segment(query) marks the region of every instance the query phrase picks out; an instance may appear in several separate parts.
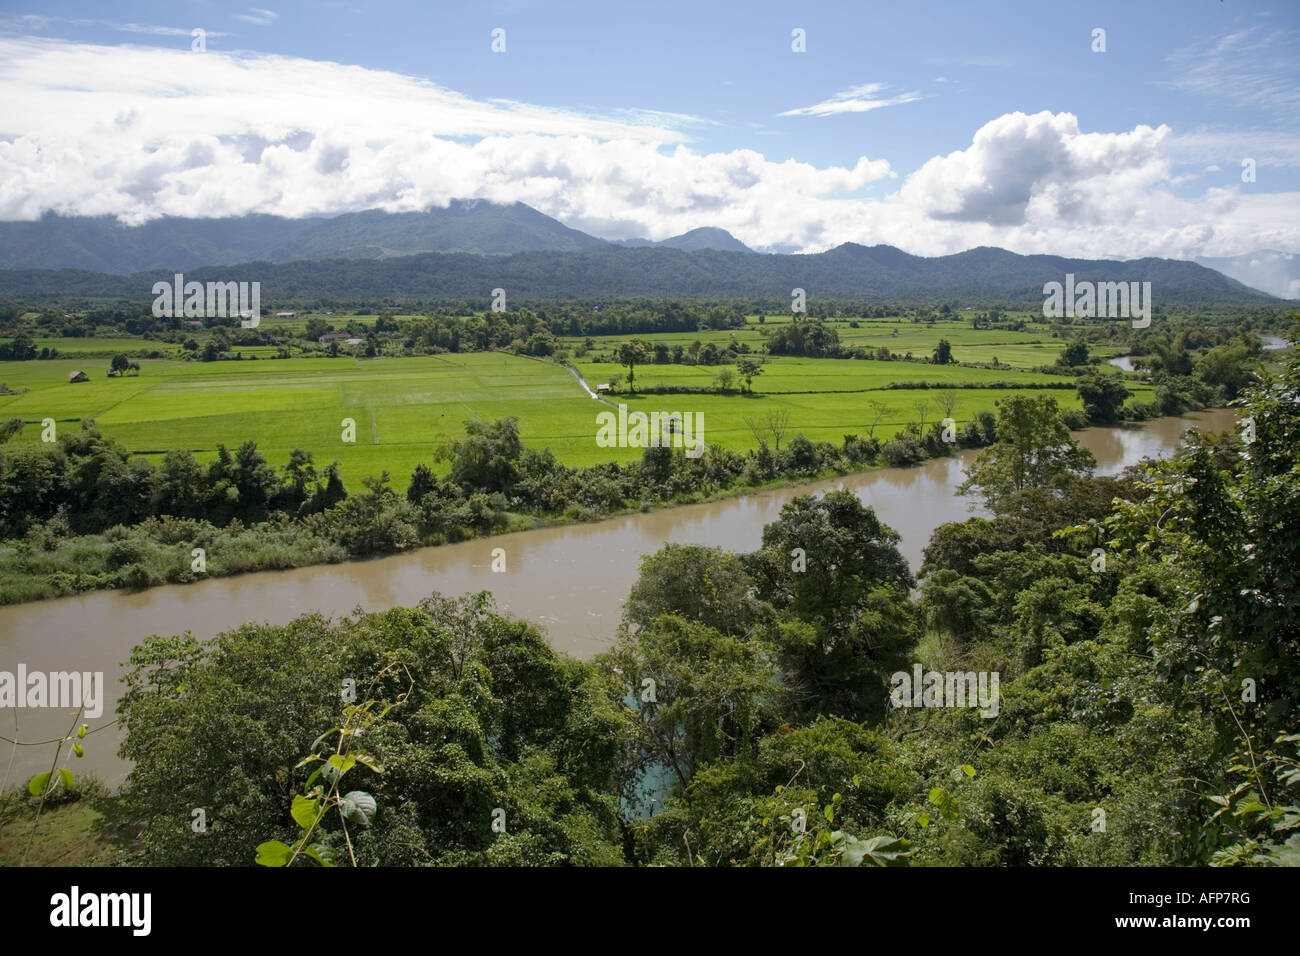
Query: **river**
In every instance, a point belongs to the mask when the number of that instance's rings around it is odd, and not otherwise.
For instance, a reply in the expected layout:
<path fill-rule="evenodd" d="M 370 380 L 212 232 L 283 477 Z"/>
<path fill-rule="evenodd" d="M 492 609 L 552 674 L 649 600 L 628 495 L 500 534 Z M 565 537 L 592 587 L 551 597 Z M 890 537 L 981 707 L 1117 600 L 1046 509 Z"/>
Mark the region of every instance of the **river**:
<path fill-rule="evenodd" d="M 1263 344 L 1263 350 L 1268 351 L 1277 350 L 1289 347 L 1289 343 L 1281 337 L 1273 334 L 1260 334 Z M 1132 361 L 1133 357 L 1128 355 L 1108 358 L 1107 363 L 1124 371 L 1129 372 L 1136 371 Z"/>
<path fill-rule="evenodd" d="M 16 672 L 20 661 L 29 671 L 104 671 L 109 685 L 102 718 L 88 722 L 94 727 L 113 719 L 122 668 L 132 647 L 146 636 L 186 631 L 205 639 L 251 620 L 282 624 L 303 613 L 345 614 L 357 607 L 374 610 L 414 604 L 435 590 L 450 595 L 487 589 L 493 592 L 501 609 L 545 627 L 552 647 L 586 659 L 611 645 L 625 596 L 636 579 L 640 557 L 670 542 L 720 546 L 743 552 L 759 547 L 763 525 L 776 519 L 783 504 L 798 494 L 849 488 L 902 535 L 901 549 L 914 570 L 935 527 L 979 512 L 974 501 L 954 494 L 963 479 L 962 465 L 975 451 L 910 468 L 888 468 L 820 482 L 753 493 L 709 503 L 632 514 L 591 523 L 526 531 L 370 560 L 244 575 L 134 591 L 103 591 L 0 608 L 0 671 Z M 1222 410 L 1152 421 L 1133 429 L 1088 429 L 1075 436 L 1098 457 L 1098 474 L 1113 474 L 1145 457 L 1168 456 L 1186 428 L 1200 424 L 1214 431 L 1232 427 L 1234 412 Z M 111 787 L 119 786 L 129 767 L 117 756 L 118 734 L 115 727 L 87 738 L 85 759 L 71 761 L 73 772 L 93 770 Z M 13 713 L 19 714 L 22 740 L 43 740 L 63 734 L 71 720 L 62 710 L 0 711 L 0 735 L 13 736 Z M 51 747 L 25 747 L 17 754 L 9 784 L 50 768 Z M 506 572 L 492 572 L 492 549 L 506 550 Z M 0 764 L 9 764 L 9 746 L 0 744 Z"/>

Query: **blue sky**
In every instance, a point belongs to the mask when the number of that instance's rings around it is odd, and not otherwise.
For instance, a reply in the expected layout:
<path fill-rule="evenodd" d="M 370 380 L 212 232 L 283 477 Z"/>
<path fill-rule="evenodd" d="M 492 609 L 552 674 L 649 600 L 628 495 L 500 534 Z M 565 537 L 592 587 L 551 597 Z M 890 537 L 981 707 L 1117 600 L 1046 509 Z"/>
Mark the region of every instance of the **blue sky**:
<path fill-rule="evenodd" d="M 582 3 L 274 2 L 266 8 L 206 2 L 6 2 L 0 20 L 0 169 L 17 175 L 0 195 L 0 218 L 29 218 L 47 209 L 117 215 L 132 221 L 162 214 L 236 215 L 255 210 L 297 216 L 366 207 L 411 208 L 464 195 L 521 200 L 597 235 L 662 237 L 699 225 L 721 225 L 756 247 L 813 251 L 842 241 L 889 242 L 929 255 L 979 244 L 1076 254 L 1232 255 L 1265 245 L 1300 253 L 1300 4 L 1279 2 L 1071 3 Z M 201 71 L 188 59 L 194 26 L 209 33 Z M 110 113 L 115 118 L 78 148 L 78 127 Z M 492 29 L 505 29 L 506 52 L 492 53 Z M 790 49 L 795 27 L 806 31 L 806 53 Z M 1092 52 L 1094 27 L 1105 29 L 1106 52 Z M 1245 158 L 1255 160 L 1255 182 L 1241 181 Z M 76 149 L 107 152 L 98 168 Z"/>

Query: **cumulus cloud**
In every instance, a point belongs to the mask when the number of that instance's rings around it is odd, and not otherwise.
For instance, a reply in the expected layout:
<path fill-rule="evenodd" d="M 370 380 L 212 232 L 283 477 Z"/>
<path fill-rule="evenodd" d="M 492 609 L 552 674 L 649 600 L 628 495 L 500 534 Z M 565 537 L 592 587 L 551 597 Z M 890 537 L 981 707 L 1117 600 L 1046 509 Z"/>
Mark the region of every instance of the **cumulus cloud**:
<path fill-rule="evenodd" d="M 970 148 L 928 160 L 902 187 L 903 198 L 936 219 L 1010 226 L 1026 224 L 1033 203 L 1035 215 L 1086 219 L 1095 206 L 1090 200 L 1110 183 L 1130 188 L 1154 185 L 1169 178 L 1169 163 L 1156 149 L 1170 129 L 1142 126 L 1123 134 L 1081 134 L 1074 114 L 1041 112 L 1032 116 L 1016 112 L 991 121 L 978 131 Z"/>
<path fill-rule="evenodd" d="M 889 88 L 883 83 L 869 83 L 853 87 L 839 92 L 825 100 L 810 106 L 793 109 L 777 114 L 781 116 L 825 116 L 848 112 L 864 112 L 889 106 L 912 102 L 923 98 L 919 92 L 910 92 L 891 97 L 879 97 L 881 93 Z"/>
<path fill-rule="evenodd" d="M 862 189 L 898 179 L 886 158 L 861 156 L 841 166 L 772 159 L 753 149 L 700 152 L 687 132 L 700 118 L 639 108 L 604 116 L 509 101 L 478 101 L 426 81 L 385 71 L 287 57 L 80 44 L 30 38 L 0 38 L 0 219 L 33 219 L 50 210 L 67 215 L 111 215 L 131 224 L 162 216 L 237 216 L 255 212 L 295 217 L 370 209 L 411 212 L 463 198 L 526 203 L 575 227 L 608 238 L 663 238 L 702 226 L 724 227 L 752 247 L 816 252 L 846 241 L 894 244 L 917 254 L 936 255 L 981 245 L 1082 256 L 1231 255 L 1259 248 L 1300 249 L 1300 195 L 1248 192 L 1230 182 L 1193 197 L 1175 195 L 1167 127 L 1084 133 L 1071 113 L 1007 114 L 975 130 L 970 146 L 930 160 L 882 198 L 860 199 Z"/>

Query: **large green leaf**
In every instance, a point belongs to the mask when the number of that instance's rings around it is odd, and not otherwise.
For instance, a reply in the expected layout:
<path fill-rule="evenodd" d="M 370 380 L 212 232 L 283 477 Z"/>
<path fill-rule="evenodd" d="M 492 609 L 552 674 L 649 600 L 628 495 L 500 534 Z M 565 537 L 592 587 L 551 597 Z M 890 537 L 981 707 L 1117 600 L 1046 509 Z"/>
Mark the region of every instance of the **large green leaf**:
<path fill-rule="evenodd" d="M 315 843 L 308 846 L 303 850 L 304 854 L 320 863 L 322 866 L 331 867 L 335 866 L 335 851 L 329 846 L 319 843 Z"/>
<path fill-rule="evenodd" d="M 840 859 L 841 866 L 858 867 L 865 863 L 877 866 L 906 866 L 908 862 L 907 857 L 915 852 L 907 840 L 894 837 L 890 835 L 881 835 L 864 840 L 848 837 Z"/>
<path fill-rule="evenodd" d="M 28 788 L 29 793 L 34 796 L 40 796 L 48 786 L 51 775 L 48 771 L 35 776 L 29 781 Z"/>
<path fill-rule="evenodd" d="M 291 848 L 280 840 L 265 841 L 257 847 L 257 856 L 255 862 L 260 865 L 271 867 L 284 867 L 290 858 Z"/>
<path fill-rule="evenodd" d="M 377 811 L 377 804 L 375 798 L 369 793 L 362 791 L 351 791 L 340 799 L 340 809 L 345 819 L 369 826 Z"/>
<path fill-rule="evenodd" d="M 291 816 L 304 830 L 310 827 L 317 817 L 319 812 L 319 802 L 301 795 L 294 796 L 291 812 Z"/>

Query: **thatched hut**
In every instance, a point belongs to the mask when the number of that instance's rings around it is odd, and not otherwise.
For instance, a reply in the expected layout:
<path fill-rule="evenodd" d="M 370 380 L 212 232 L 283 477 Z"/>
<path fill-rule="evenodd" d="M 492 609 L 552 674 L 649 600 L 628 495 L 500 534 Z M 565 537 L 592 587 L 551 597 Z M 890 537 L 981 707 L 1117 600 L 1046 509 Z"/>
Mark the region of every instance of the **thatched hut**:
<path fill-rule="evenodd" d="M 89 381 L 88 377 L 84 371 L 75 370 L 71 372 L 70 371 L 68 379 L 70 383 Z"/>

